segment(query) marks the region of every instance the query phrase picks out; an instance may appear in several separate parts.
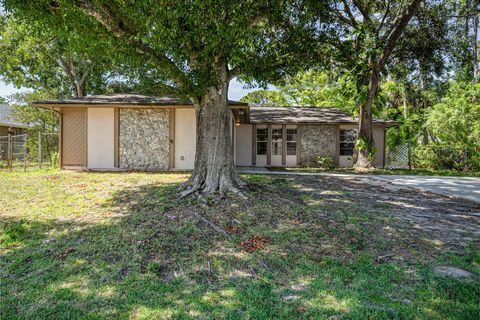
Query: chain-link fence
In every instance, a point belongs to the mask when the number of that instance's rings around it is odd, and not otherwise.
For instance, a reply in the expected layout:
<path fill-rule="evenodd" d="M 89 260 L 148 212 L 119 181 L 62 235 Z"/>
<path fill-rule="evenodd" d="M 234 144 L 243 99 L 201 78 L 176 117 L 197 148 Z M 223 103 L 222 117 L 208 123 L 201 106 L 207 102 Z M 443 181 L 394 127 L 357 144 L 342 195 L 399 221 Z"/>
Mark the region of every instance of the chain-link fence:
<path fill-rule="evenodd" d="M 38 135 L 31 135 L 27 134 L 0 136 L 0 170 L 7 170 L 11 171 L 16 170 L 21 170 L 25 171 L 29 168 L 37 168 L 58 167 L 59 151 L 59 133 L 45 133 L 39 132 Z"/>
<path fill-rule="evenodd" d="M 387 147 L 386 151 L 386 155 L 385 168 L 390 169 L 411 169 L 412 159 L 411 144 L 402 144 L 389 148 Z"/>
<path fill-rule="evenodd" d="M 391 147 L 387 147 L 386 154 L 385 168 L 390 169 L 413 169 L 446 170 L 462 171 L 479 170 L 480 166 L 480 153 L 473 149 L 466 149 L 453 146 L 444 145 L 440 145 L 432 143 L 425 145 L 417 145 L 413 146 L 407 143 Z"/>
<path fill-rule="evenodd" d="M 26 170 L 28 158 L 28 153 L 27 144 L 28 134 L 22 134 L 20 135 L 16 135 L 0 136 L 0 168 L 3 169 L 13 170 L 14 167 L 20 167 Z"/>
<path fill-rule="evenodd" d="M 59 133 L 43 133 L 39 132 L 37 139 L 38 146 L 37 147 L 38 152 L 37 153 L 38 165 L 40 168 L 47 167 L 57 167 L 59 159 Z"/>

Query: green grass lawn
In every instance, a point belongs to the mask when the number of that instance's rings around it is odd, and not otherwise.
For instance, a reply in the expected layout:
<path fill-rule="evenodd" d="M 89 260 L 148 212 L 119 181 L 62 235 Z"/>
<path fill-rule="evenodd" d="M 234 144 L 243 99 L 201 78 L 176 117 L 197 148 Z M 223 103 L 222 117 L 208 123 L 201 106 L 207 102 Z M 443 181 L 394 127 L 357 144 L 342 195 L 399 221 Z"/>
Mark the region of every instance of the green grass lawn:
<path fill-rule="evenodd" d="M 310 180 L 279 179 L 267 176 L 243 176 L 250 184 L 246 191 L 247 201 L 229 197 L 220 202 L 207 198 L 208 205 L 199 205 L 194 199 L 177 199 L 177 185 L 189 177 L 185 174 L 135 173 L 94 173 L 38 171 L 23 173 L 0 173 L 0 319 L 7 319 L 363 319 L 480 319 L 480 252 L 476 236 L 468 235 L 462 248 L 447 250 L 414 225 L 400 221 L 391 213 L 400 208 L 398 202 L 379 203 L 370 189 L 358 188 L 350 191 L 348 183 L 342 190 L 333 178 Z M 455 266 L 474 273 L 473 279 L 467 280 L 441 276 L 432 271 L 435 265 Z M 318 182 L 318 195 L 310 189 Z M 361 204 L 355 200 L 365 194 Z"/>

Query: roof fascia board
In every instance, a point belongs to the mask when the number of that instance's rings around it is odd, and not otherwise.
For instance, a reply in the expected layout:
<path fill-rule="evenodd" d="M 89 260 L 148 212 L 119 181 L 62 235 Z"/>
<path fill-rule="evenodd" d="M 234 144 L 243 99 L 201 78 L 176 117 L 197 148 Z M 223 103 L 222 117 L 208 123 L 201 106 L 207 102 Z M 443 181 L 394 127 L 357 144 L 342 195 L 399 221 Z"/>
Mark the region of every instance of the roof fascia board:
<path fill-rule="evenodd" d="M 4 123 L 0 123 L 0 126 L 12 128 L 16 128 L 27 129 L 30 127 L 23 125 L 19 125 Z"/>
<path fill-rule="evenodd" d="M 46 108 L 58 107 L 65 108 L 74 108 L 78 107 L 87 108 L 142 108 L 157 108 L 161 109 L 182 108 L 194 108 L 194 105 L 152 105 L 130 104 L 122 104 L 118 103 L 110 104 L 82 104 L 74 103 L 76 104 L 64 103 L 66 104 L 61 103 L 43 104 L 34 103 L 31 105 L 35 107 Z"/>

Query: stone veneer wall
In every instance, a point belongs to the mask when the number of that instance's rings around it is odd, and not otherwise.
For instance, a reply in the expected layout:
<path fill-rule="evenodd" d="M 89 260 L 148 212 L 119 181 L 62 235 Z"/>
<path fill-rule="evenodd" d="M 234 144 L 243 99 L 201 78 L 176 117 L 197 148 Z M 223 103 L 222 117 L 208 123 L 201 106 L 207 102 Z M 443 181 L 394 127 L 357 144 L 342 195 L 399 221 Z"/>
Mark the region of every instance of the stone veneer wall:
<path fill-rule="evenodd" d="M 316 166 L 313 161 L 316 156 L 322 156 L 320 157 L 331 156 L 335 164 L 337 161 L 337 137 L 336 125 L 301 125 L 300 128 L 301 131 L 300 152 L 301 157 L 300 166 Z"/>
<path fill-rule="evenodd" d="M 119 128 L 120 137 L 119 140 L 120 144 L 119 149 L 119 162 L 120 168 L 125 169 L 158 170 L 169 170 L 169 110 L 165 109 L 129 109 L 121 108 L 119 116 L 120 123 Z"/>

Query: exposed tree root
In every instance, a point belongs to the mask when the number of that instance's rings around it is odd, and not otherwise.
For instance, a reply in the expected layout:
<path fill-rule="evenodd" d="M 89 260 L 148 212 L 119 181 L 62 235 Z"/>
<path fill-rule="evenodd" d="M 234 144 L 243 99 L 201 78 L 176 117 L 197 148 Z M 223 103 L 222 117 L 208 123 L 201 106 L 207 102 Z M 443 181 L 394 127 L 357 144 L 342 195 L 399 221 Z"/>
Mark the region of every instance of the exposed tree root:
<path fill-rule="evenodd" d="M 243 181 L 240 185 L 236 186 L 232 184 L 224 184 L 216 188 L 209 188 L 204 185 L 206 184 L 195 183 L 192 184 L 190 181 L 185 183 L 180 187 L 184 190 L 179 194 L 182 199 L 189 196 L 196 196 L 200 203 L 206 203 L 206 197 L 211 195 L 214 199 L 219 200 L 229 194 L 237 196 L 243 199 L 247 199 L 247 197 L 242 190 L 246 185 Z"/>
<path fill-rule="evenodd" d="M 207 224 L 211 227 L 216 231 L 220 233 L 226 237 L 226 238 L 230 239 L 231 237 L 226 231 L 212 222 L 200 215 L 194 212 L 192 212 L 193 215 Z"/>
<path fill-rule="evenodd" d="M 372 166 L 364 167 L 366 166 L 358 165 L 354 165 L 354 167 L 353 168 L 356 173 L 369 173 L 373 172 L 375 168 Z"/>
<path fill-rule="evenodd" d="M 369 157 L 368 151 L 364 150 L 360 150 L 362 151 L 357 151 L 355 165 L 354 163 L 353 169 L 354 167 L 355 172 L 362 173 L 366 173 L 374 171 L 374 167 L 373 163 Z"/>

